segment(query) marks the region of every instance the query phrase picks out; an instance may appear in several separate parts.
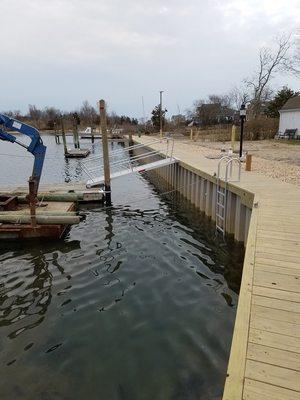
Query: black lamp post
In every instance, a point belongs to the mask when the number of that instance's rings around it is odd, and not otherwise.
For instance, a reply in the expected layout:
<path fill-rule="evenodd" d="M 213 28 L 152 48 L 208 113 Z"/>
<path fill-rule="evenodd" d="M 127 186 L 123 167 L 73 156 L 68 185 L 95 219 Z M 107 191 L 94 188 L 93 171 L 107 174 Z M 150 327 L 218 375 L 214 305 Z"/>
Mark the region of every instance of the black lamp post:
<path fill-rule="evenodd" d="M 246 118 L 246 111 L 245 104 L 242 104 L 240 110 L 240 118 L 241 122 L 240 135 L 240 148 L 239 155 L 240 159 L 242 157 L 243 143 L 244 124 L 244 122 Z"/>

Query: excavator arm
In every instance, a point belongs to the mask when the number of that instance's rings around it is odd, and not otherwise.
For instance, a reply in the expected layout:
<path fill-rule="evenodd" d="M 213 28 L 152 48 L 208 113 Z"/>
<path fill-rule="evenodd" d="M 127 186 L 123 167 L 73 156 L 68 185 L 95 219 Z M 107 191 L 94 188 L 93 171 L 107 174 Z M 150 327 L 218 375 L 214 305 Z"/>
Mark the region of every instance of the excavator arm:
<path fill-rule="evenodd" d="M 28 151 L 33 154 L 34 158 L 34 163 L 33 168 L 32 175 L 29 179 L 29 188 L 30 195 L 36 198 L 38 192 L 39 184 L 42 172 L 44 160 L 45 159 L 46 147 L 43 142 L 37 129 L 29 125 L 23 123 L 15 119 L 9 117 L 3 114 L 0 114 L 0 140 L 8 141 L 12 143 L 16 143 L 24 148 Z M 13 135 L 7 132 L 6 130 L 15 131 L 19 132 L 29 137 L 32 140 L 28 146 L 21 142 Z"/>

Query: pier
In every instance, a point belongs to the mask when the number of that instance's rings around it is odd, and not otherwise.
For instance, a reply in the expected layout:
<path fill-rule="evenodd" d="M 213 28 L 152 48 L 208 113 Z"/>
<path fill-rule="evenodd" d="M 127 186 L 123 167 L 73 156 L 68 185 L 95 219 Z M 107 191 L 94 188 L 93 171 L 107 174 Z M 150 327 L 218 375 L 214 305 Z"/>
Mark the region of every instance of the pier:
<path fill-rule="evenodd" d="M 300 223 L 300 187 L 286 183 L 243 169 L 240 182 L 228 183 L 228 192 L 226 232 L 234 235 L 235 239 L 245 243 L 245 254 L 238 306 L 224 391 L 223 400 L 295 400 L 300 398 Z M 179 162 L 150 172 L 157 174 L 201 210 L 214 220 L 216 199 L 216 173 L 219 160 L 207 158 L 198 153 L 196 148 L 191 145 L 175 143 L 173 155 Z M 146 144 L 149 139 L 135 137 L 135 142 Z M 155 149 L 156 145 L 150 147 Z"/>

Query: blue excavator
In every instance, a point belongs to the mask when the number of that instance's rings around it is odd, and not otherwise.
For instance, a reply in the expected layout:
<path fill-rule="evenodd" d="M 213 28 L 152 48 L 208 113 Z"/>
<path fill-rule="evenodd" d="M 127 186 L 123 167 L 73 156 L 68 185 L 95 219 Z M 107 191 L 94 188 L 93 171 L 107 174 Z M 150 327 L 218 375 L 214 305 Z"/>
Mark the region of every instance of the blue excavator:
<path fill-rule="evenodd" d="M 33 168 L 32 175 L 29 179 L 29 190 L 28 201 L 32 208 L 34 207 L 37 200 L 37 195 L 44 162 L 46 151 L 46 147 L 43 143 L 38 130 L 31 126 L 17 120 L 9 117 L 3 114 L 0 114 L 0 140 L 8 141 L 12 143 L 15 143 L 23 147 L 34 156 L 34 163 Z M 29 137 L 31 141 L 29 145 L 27 145 L 21 142 L 13 135 L 6 131 L 16 131 L 21 133 Z"/>

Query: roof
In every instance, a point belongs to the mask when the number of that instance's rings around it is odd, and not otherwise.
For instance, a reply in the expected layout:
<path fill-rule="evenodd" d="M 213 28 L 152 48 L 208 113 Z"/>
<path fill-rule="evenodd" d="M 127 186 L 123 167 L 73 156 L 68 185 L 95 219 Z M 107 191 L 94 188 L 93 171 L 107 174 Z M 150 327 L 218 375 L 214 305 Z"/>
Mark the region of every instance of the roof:
<path fill-rule="evenodd" d="M 300 95 L 298 95 L 290 98 L 284 105 L 281 109 L 280 111 L 288 110 L 292 110 L 299 109 L 300 111 Z"/>

